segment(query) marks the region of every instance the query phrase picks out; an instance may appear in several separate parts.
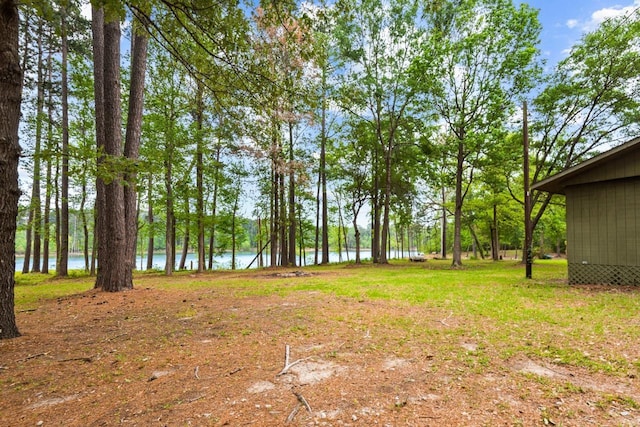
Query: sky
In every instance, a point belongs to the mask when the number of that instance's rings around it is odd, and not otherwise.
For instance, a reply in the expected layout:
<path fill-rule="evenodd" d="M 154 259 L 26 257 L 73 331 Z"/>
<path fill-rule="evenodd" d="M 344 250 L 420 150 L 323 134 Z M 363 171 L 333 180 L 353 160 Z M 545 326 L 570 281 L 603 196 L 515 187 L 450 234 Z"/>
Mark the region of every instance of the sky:
<path fill-rule="evenodd" d="M 613 17 L 628 14 L 640 7 L 640 0 L 522 0 L 518 3 L 527 3 L 532 7 L 539 10 L 539 19 L 542 25 L 541 42 L 540 46 L 543 56 L 547 61 L 548 66 L 552 66 L 565 57 L 572 45 L 579 41 L 582 35 L 597 28 L 600 23 Z"/>

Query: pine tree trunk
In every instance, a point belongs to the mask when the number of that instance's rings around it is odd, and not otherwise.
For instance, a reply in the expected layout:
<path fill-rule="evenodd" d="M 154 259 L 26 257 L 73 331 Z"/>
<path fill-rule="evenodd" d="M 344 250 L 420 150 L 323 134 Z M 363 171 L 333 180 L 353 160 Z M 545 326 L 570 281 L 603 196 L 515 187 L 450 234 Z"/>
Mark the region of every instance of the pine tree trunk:
<path fill-rule="evenodd" d="M 278 242 L 279 212 L 279 193 L 278 188 L 279 184 L 275 154 L 272 160 L 271 182 L 272 190 L 270 196 L 270 266 L 273 267 L 277 266 Z"/>
<path fill-rule="evenodd" d="M 315 225 L 314 254 L 314 266 L 319 264 L 320 238 L 320 200 L 321 176 L 321 170 L 318 174 L 318 179 L 316 189 L 316 201 L 315 206 L 316 208 Z"/>
<path fill-rule="evenodd" d="M 153 270 L 154 243 L 154 223 L 153 196 L 153 181 L 152 176 L 153 176 L 150 172 L 148 178 L 147 198 L 148 210 L 147 214 L 149 227 L 149 231 L 147 251 L 147 261 L 146 270 Z"/>
<path fill-rule="evenodd" d="M 97 240 L 96 251 L 92 267 L 92 271 L 96 276 L 95 288 L 102 288 L 102 278 L 95 270 L 95 260 L 98 264 L 97 271 L 107 269 L 110 258 L 107 253 L 106 245 L 107 235 L 105 217 L 106 213 L 105 194 L 105 185 L 101 169 L 104 162 L 105 135 L 104 84 L 104 10 L 93 7 L 92 12 L 92 34 L 94 69 L 94 86 L 96 141 L 96 150 L 98 154 L 97 165 L 98 173 L 96 179 L 95 220 L 95 235 L 93 239 Z"/>
<path fill-rule="evenodd" d="M 88 228 L 87 217 L 85 209 L 86 200 L 87 196 L 87 187 L 85 182 L 82 182 L 81 195 L 80 212 L 82 224 L 83 234 L 83 248 L 85 271 L 89 273 L 89 232 Z"/>
<path fill-rule="evenodd" d="M 288 236 L 289 246 L 288 245 L 289 252 L 288 261 L 290 266 L 296 266 L 296 230 L 295 197 L 295 180 L 293 163 L 294 157 L 293 148 L 293 125 L 290 121 L 289 126 L 289 196 L 288 205 L 289 203 L 288 228 L 289 232 Z"/>
<path fill-rule="evenodd" d="M 205 270 L 205 233 L 204 190 L 203 177 L 204 171 L 203 154 L 204 148 L 203 133 L 204 111 L 203 88 L 202 84 L 198 81 L 196 96 L 196 109 L 195 113 L 196 131 L 196 191 L 197 195 L 196 208 L 197 232 L 197 246 L 198 258 L 197 271 L 200 273 Z"/>
<path fill-rule="evenodd" d="M 131 50 L 132 54 L 130 90 L 124 151 L 124 155 L 132 164 L 136 164 L 139 157 L 144 99 L 144 91 L 147 57 L 148 37 L 144 29 L 137 27 L 141 24 L 135 19 L 134 24 Z M 135 267 L 138 225 L 137 190 L 137 175 L 135 168 L 131 168 L 125 175 L 124 198 L 125 202 L 126 254 L 127 269 L 132 272 Z"/>
<path fill-rule="evenodd" d="M 45 193 L 45 200 L 43 208 L 43 241 L 42 264 L 41 272 L 44 274 L 48 274 L 49 270 L 50 228 L 51 201 L 53 182 L 52 181 L 52 167 L 51 158 L 47 161 Z M 52 136 L 52 123 L 50 119 L 48 134 Z M 52 114 L 52 104 L 50 104 L 48 116 L 51 118 Z"/>
<path fill-rule="evenodd" d="M 62 125 L 61 178 L 61 193 L 59 245 L 57 248 L 57 277 L 66 277 L 68 273 L 69 233 L 69 129 L 68 106 L 68 80 L 67 76 L 68 60 L 68 39 L 67 34 L 66 11 L 64 5 L 61 9 L 61 48 L 62 52 L 61 57 L 62 61 L 61 66 Z"/>
<path fill-rule="evenodd" d="M 98 271 L 97 282 L 103 290 L 113 292 L 132 288 L 132 263 L 128 256 L 127 241 L 126 212 L 124 190 L 124 179 L 122 171 L 116 170 L 111 172 L 110 180 L 105 186 L 105 216 L 106 236 L 104 257 L 100 258 L 100 267 Z M 120 39 L 121 33 L 118 19 L 109 22 L 105 21 L 104 30 L 104 128 L 105 141 L 104 148 L 105 155 L 115 158 L 121 157 L 122 145 L 120 84 Z M 108 259 L 106 266 L 101 261 Z"/>
<path fill-rule="evenodd" d="M 171 144 L 167 149 L 165 155 L 166 157 L 164 161 L 165 173 L 166 208 L 165 206 L 166 216 L 165 239 L 165 274 L 168 276 L 172 275 L 175 267 L 175 226 L 174 203 L 172 180 L 172 165 L 171 161 L 173 154 L 173 149 Z"/>
<path fill-rule="evenodd" d="M 233 209 L 232 216 L 232 252 L 231 269 L 234 270 L 236 269 L 236 247 L 237 243 L 236 228 L 236 222 L 238 206 L 239 192 L 235 196 Z"/>
<path fill-rule="evenodd" d="M 287 213 L 285 202 L 285 177 L 284 173 L 278 174 L 279 180 L 279 195 L 280 211 L 279 213 L 280 223 L 278 228 L 279 232 L 279 237 L 281 245 L 280 248 L 280 255 L 281 259 L 280 264 L 282 266 L 288 266 L 289 262 L 288 258 L 289 254 L 288 247 L 288 236 L 286 231 Z"/>
<path fill-rule="evenodd" d="M 329 241 L 328 218 L 327 182 L 326 171 L 326 155 L 327 133 L 326 115 L 327 107 L 327 72 L 326 67 L 322 67 L 322 88 L 323 92 L 322 105 L 321 130 L 320 174 L 322 198 L 322 257 L 321 264 L 329 264 Z"/>
<path fill-rule="evenodd" d="M 211 222 L 209 245 L 209 251 L 208 268 L 210 271 L 213 267 L 213 256 L 215 249 L 215 239 L 217 208 L 218 191 L 219 185 L 221 144 L 219 140 L 216 145 L 215 158 L 214 184 L 212 199 Z"/>
<path fill-rule="evenodd" d="M 190 227 L 191 227 L 189 219 L 190 215 L 189 204 L 189 200 L 187 195 L 185 195 L 184 211 L 185 219 L 184 225 L 185 229 L 183 240 L 183 245 L 180 262 L 179 263 L 179 270 L 184 270 L 186 267 L 186 258 L 187 258 L 190 241 Z"/>
<path fill-rule="evenodd" d="M 36 114 L 36 133 L 34 146 L 32 190 L 29 209 L 29 215 L 26 232 L 26 239 L 25 250 L 22 273 L 25 274 L 29 272 L 31 257 L 32 234 L 36 229 L 35 218 L 36 204 L 39 204 L 39 177 L 36 173 L 36 166 L 39 167 L 39 163 L 41 135 L 41 118 L 42 104 L 40 103 L 42 88 L 42 38 L 40 35 L 38 39 L 37 79 L 36 83 L 37 89 Z M 31 29 L 29 25 L 29 14 L 25 12 L 23 27 L 24 40 L 22 69 L 26 70 L 28 66 L 30 39 Z M 33 271 L 39 271 L 39 259 L 36 263 L 34 246 Z M 24 85 L 24 74 L 22 83 Z M 42 34 L 39 30 L 38 34 Z"/>
<path fill-rule="evenodd" d="M 20 154 L 18 135 L 22 89 L 22 72 L 19 60 L 18 47 L 19 17 L 17 3 L 13 0 L 0 0 L 0 57 L 4 59 L 0 63 L 0 130 L 0 188 L 0 339 L 14 338 L 20 335 L 16 322 L 14 309 L 15 303 L 14 291 L 15 283 L 15 245 L 18 204 L 20 193 L 18 182 L 18 166 Z"/>
<path fill-rule="evenodd" d="M 44 72 L 42 40 L 42 25 L 39 24 L 38 34 L 37 84 L 36 117 L 36 125 L 34 155 L 33 178 L 31 200 L 31 208 L 33 211 L 33 257 L 32 272 L 40 272 L 42 236 L 42 218 L 41 193 L 40 189 L 41 183 L 41 161 L 42 133 L 44 117 Z"/>

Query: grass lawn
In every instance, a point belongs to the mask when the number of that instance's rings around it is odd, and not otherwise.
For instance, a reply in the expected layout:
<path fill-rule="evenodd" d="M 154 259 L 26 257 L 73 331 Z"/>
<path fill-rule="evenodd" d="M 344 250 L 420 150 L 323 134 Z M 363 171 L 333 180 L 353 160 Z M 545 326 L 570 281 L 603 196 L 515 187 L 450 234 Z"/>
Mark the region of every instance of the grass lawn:
<path fill-rule="evenodd" d="M 340 425 L 389 421 L 393 425 L 559 425 L 640 425 L 640 394 L 636 380 L 640 372 L 640 293 L 634 287 L 567 286 L 565 260 L 538 260 L 533 266 L 533 279 L 524 279 L 524 266 L 511 261 L 470 261 L 453 271 L 448 260 L 422 263 L 394 262 L 388 266 L 342 264 L 291 269 L 218 271 L 199 275 L 182 271 L 169 278 L 157 272 L 135 274 L 135 291 L 118 296 L 92 291 L 93 279 L 80 274 L 64 280 L 36 275 L 17 275 L 16 306 L 20 330 L 28 337 L 36 322 L 71 315 L 76 329 L 98 319 L 120 329 L 130 319 L 144 319 L 145 330 L 125 330 L 125 334 L 141 333 L 139 348 L 128 348 L 124 360 L 143 360 L 153 344 L 176 336 L 191 357 L 197 357 L 192 347 L 222 325 L 228 329 L 214 334 L 218 346 L 233 346 L 235 352 L 253 354 L 261 360 L 273 352 L 271 364 L 281 363 L 282 343 L 290 343 L 316 363 L 323 361 L 349 370 L 353 397 L 333 412 L 316 410 L 296 417 L 292 424 Z M 225 410 L 199 425 L 235 425 L 255 418 L 258 403 L 254 402 L 243 410 Z M 179 405 L 157 409 L 170 419 L 184 424 L 189 411 Z M 289 412 L 272 410 L 256 425 L 279 425 Z M 77 301 L 90 303 L 101 300 L 112 309 L 88 315 Z M 331 406 L 331 390 L 314 387 L 316 405 Z M 59 422 L 58 403 L 34 410 Z M 20 366 L 42 358 L 30 359 L 16 347 L 13 356 Z M 246 391 L 261 376 L 255 372 L 243 378 L 246 384 L 236 386 Z M 91 348 L 91 360 L 108 360 L 102 348 Z M 361 365 L 380 363 L 381 368 L 363 376 Z M 338 367 L 330 379 L 348 389 Z M 239 367 L 255 364 L 234 353 Z M 279 383 L 270 378 L 281 401 L 288 391 L 280 391 Z M 5 380 L 1 392 L 11 392 L 11 381 Z M 149 418 L 129 416 L 142 426 Z M 390 359 L 399 363 L 398 368 L 386 369 Z M 85 414 L 72 419 L 96 422 Z M 313 346 L 334 346 L 329 350 L 312 350 Z M 375 394 L 367 386 L 379 381 Z M 209 391 L 207 399 L 223 399 Z M 386 388 L 388 381 L 405 385 Z M 273 390 L 256 394 L 266 398 Z M 479 421 L 468 424 L 471 414 Z M 67 395 L 85 395 L 83 390 Z M 17 400 L 13 409 L 21 412 Z M 115 379 L 104 379 L 104 386 Z"/>

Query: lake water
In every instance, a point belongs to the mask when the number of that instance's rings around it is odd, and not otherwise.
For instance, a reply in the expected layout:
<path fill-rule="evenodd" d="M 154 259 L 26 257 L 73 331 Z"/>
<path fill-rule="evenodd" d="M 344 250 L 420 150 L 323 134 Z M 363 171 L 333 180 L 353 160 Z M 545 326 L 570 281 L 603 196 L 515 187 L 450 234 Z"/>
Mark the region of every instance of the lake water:
<path fill-rule="evenodd" d="M 241 252 L 236 254 L 236 269 L 245 269 L 255 259 L 256 253 Z M 225 253 L 214 257 L 213 269 L 231 269 L 231 253 Z M 342 251 L 342 258 L 338 252 L 330 252 L 329 257 L 330 262 L 342 262 L 355 259 L 355 251 Z M 79 256 L 69 255 L 68 270 L 80 270 L 84 269 L 84 256 Z M 155 254 L 153 258 L 153 265 L 155 269 L 163 270 L 165 265 L 166 258 L 164 254 Z M 197 269 L 197 254 L 189 253 L 185 264 L 186 269 Z M 136 268 L 142 270 L 146 269 L 147 260 L 146 256 L 137 256 L 136 264 Z M 16 271 L 22 271 L 24 258 L 20 256 L 16 256 Z M 309 252 L 306 257 L 306 265 L 312 265 L 314 261 L 314 252 Z M 56 258 L 49 258 L 49 271 L 54 273 L 56 265 Z M 371 257 L 371 250 L 361 250 L 361 259 L 366 259 Z M 263 258 L 266 267 L 269 265 L 269 256 L 267 253 Z M 257 268 L 257 260 L 256 259 L 250 267 Z M 177 264 L 180 260 L 179 254 L 177 258 Z M 206 260 L 208 266 L 208 256 Z M 298 256 L 295 261 L 298 262 Z"/>

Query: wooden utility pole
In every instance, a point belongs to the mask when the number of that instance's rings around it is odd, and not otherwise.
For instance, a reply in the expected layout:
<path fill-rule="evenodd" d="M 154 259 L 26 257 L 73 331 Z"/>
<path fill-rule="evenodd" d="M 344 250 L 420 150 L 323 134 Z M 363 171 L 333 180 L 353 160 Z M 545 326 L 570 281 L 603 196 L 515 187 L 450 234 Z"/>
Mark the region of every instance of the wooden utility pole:
<path fill-rule="evenodd" d="M 532 233 L 530 217 L 531 213 L 530 175 L 529 168 L 529 145 L 528 130 L 527 107 L 527 102 L 524 100 L 523 107 L 523 135 L 524 157 L 524 216 L 525 238 L 525 242 L 523 250 L 523 259 L 526 264 L 526 278 L 530 279 L 532 276 Z"/>

